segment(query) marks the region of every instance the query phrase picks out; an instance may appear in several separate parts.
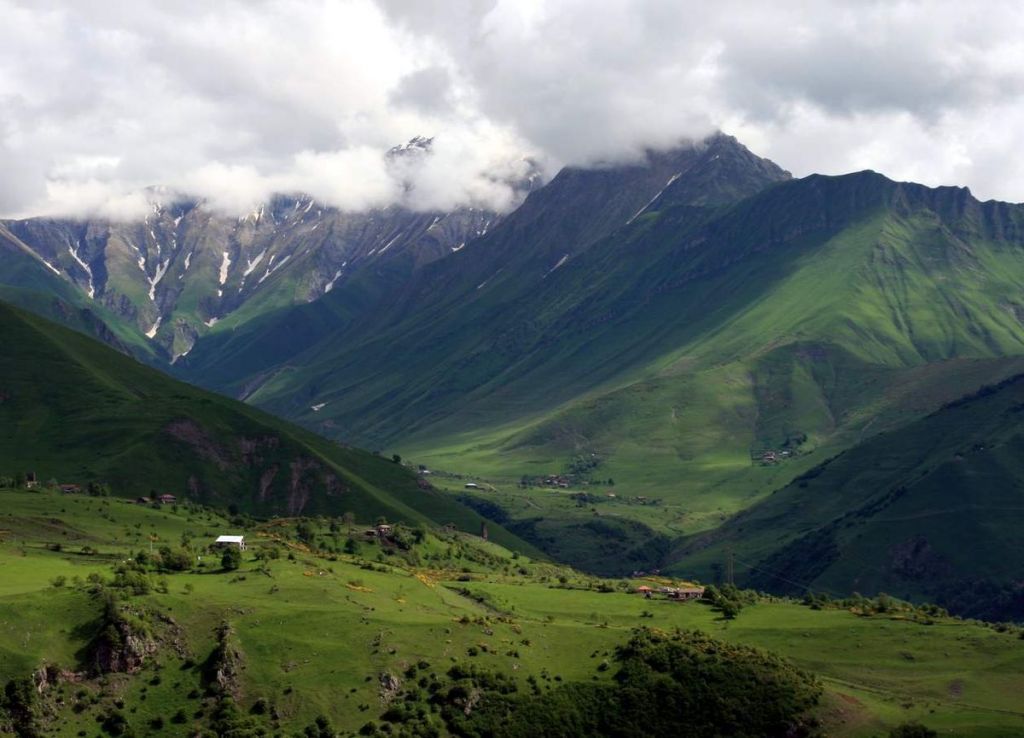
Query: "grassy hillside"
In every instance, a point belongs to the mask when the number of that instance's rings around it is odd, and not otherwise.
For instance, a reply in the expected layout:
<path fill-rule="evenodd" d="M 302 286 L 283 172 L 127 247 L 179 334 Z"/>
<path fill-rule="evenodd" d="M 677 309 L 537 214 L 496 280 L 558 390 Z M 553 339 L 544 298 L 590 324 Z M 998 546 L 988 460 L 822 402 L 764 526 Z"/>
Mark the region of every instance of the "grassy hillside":
<path fill-rule="evenodd" d="M 833 178 L 815 177 L 779 185 L 695 226 L 690 211 L 651 214 L 643 228 L 597 246 L 564 271 L 550 289 L 569 305 L 546 326 L 534 324 L 536 351 L 499 347 L 476 355 L 479 363 L 505 356 L 513 363 L 487 386 L 440 401 L 436 413 L 422 417 L 430 431 L 397 442 L 403 452 L 440 468 L 472 472 L 508 487 L 525 475 L 565 472 L 580 455 L 600 461 L 588 479 L 614 478 L 627 494 L 659 499 L 663 506 L 654 530 L 666 535 L 687 535 L 712 527 L 828 457 L 876 433 L 901 426 L 962 395 L 1022 371 L 1019 298 L 1024 272 L 1016 206 L 975 202 L 961 190 L 936 190 L 895 183 L 869 173 Z M 644 253 L 644 267 L 622 262 L 622 252 Z M 524 521 L 541 514 L 518 505 L 505 505 Z M 604 373 L 608 378 L 587 391 L 586 382 Z M 764 451 L 776 452 L 776 462 L 759 463 Z M 472 375 L 465 361 L 452 376 Z M 447 419 L 435 416 L 454 407 Z"/>
<path fill-rule="evenodd" d="M 790 175 L 774 164 L 756 156 L 730 137 L 717 135 L 700 144 L 648 154 L 645 163 L 588 169 L 566 168 L 549 183 L 530 194 L 522 206 L 476 238 L 455 246 L 444 257 L 415 272 L 399 264 L 379 265 L 348 278 L 320 301 L 327 306 L 305 306 L 277 312 L 252 323 L 241 320 L 230 334 L 219 329 L 204 339 L 178 368 L 182 376 L 237 396 L 251 394 L 277 372 L 285 389 L 303 389 L 289 384 L 290 368 L 335 360 L 333 354 L 354 348 L 355 344 L 372 343 L 366 350 L 388 350 L 387 341 L 376 343 L 379 334 L 403 335 L 402 344 L 389 347 L 414 359 L 425 347 L 409 337 L 421 332 L 431 345 L 422 357 L 433 359 L 451 350 L 462 352 L 475 345 L 474 336 L 456 336 L 454 347 L 433 330 L 443 323 L 444 335 L 459 332 L 492 318 L 519 298 L 532 294 L 560 262 L 571 261 L 653 203 L 711 206 L 736 201 Z M 383 437 L 368 432 L 376 417 L 362 421 L 360 431 L 367 440 Z M 324 311 L 336 313 L 339 319 L 329 326 L 321 323 Z M 309 407 L 303 390 L 295 412 L 305 412 Z M 296 330 L 303 340 L 294 341 L 284 326 Z M 377 390 L 371 384 L 359 393 L 362 397 Z M 305 378 L 301 371 L 291 379 L 297 384 Z M 272 396 L 277 384 L 263 393 Z M 328 382 L 321 389 L 335 389 Z"/>
<path fill-rule="evenodd" d="M 779 184 L 725 211 L 676 207 L 649 213 L 536 282 L 528 295 L 509 301 L 487 291 L 443 312 L 411 310 L 408 321 L 367 329 L 367 336 L 348 335 L 342 350 L 304 352 L 251 395 L 252 401 L 310 424 L 335 423 L 334 431 L 423 453 L 461 444 L 461 433 L 488 441 L 514 474 L 523 455 L 565 457 L 589 443 L 611 458 L 636 435 L 619 429 L 642 427 L 642 438 L 657 437 L 666 415 L 645 419 L 644 408 L 625 402 L 616 413 L 605 413 L 621 390 L 656 397 L 660 407 L 676 407 L 677 449 L 702 447 L 697 437 L 707 432 L 735 437 L 735 425 L 744 425 L 745 449 L 786 440 L 781 425 L 808 436 L 807 450 L 851 429 L 848 423 L 886 412 L 885 394 L 924 364 L 967 359 L 999 361 L 1022 354 L 1024 330 L 1015 312 L 1024 272 L 1017 227 L 1022 212 L 1009 206 L 977 203 L 958 190 L 935 190 L 896 183 L 869 173 L 832 178 L 816 177 Z M 792 352 L 795 347 L 810 356 L 825 354 L 824 375 L 772 371 L 772 351 Z M 977 387 L 951 376 L 945 400 Z M 763 413 L 781 408 L 791 415 L 757 426 Z M 861 376 L 887 373 L 892 379 L 866 388 Z M 771 398 L 786 393 L 802 396 L 802 402 L 789 407 Z M 696 461 L 715 469 L 721 448 Z M 687 384 L 700 396 L 685 404 Z M 733 424 L 729 412 L 747 416 Z M 992 378 L 1004 370 L 993 364 Z"/>
<path fill-rule="evenodd" d="M 392 461 L 332 443 L 247 406 L 185 385 L 79 334 L 0 303 L 0 441 L 0 468 L 10 475 L 32 471 L 41 479 L 85 485 L 91 482 L 107 483 L 116 495 L 128 497 L 166 493 L 204 503 L 230 504 L 263 514 L 355 513 L 362 516 L 456 524 L 463 529 L 479 530 L 480 518 L 463 506 L 421 484 L 410 471 Z M 512 546 L 518 543 L 496 526 L 495 536 Z"/>
<path fill-rule="evenodd" d="M 956 402 L 912 424 L 876 436 L 815 467 L 713 533 L 689 540 L 676 552 L 680 570 L 707 571 L 724 561 L 727 547 L 734 549 L 744 583 L 774 591 L 883 592 L 939 602 L 958 612 L 994 619 L 1024 619 L 1024 593 L 1018 580 L 1023 562 L 1019 538 L 1024 510 L 1024 375 L 1019 375 Z"/>
<path fill-rule="evenodd" d="M 540 700 L 550 708 L 537 733 L 555 735 L 567 696 L 616 684 L 616 650 L 642 625 L 656 638 L 676 628 L 695 629 L 723 643 L 703 660 L 751 658 L 745 647 L 764 649 L 813 674 L 825 691 L 812 715 L 827 736 L 878 737 L 897 724 L 917 719 L 944 734 L 975 738 L 1018 735 L 1024 728 L 1019 699 L 1024 671 L 1024 641 L 1016 634 L 897 606 L 880 613 L 862 608 L 816 610 L 780 599 L 750 602 L 730 621 L 708 605 L 644 598 L 631 591 L 638 582 L 598 580 L 518 555 L 468 535 L 428 533 L 417 541 L 373 543 L 338 519 L 280 519 L 261 523 L 187 505 L 152 508 L 120 500 L 0 489 L 0 683 L 30 678 L 29 715 L 44 735 L 120 734 L 177 735 L 218 725 L 292 735 L 324 716 L 318 735 L 368 733 L 410 734 L 417 724 L 445 732 L 446 709 L 463 710 L 459 689 L 478 689 L 467 716 L 511 700 Z M 250 545 L 238 570 L 228 571 L 205 549 L 216 534 L 244 533 Z M 780 674 L 773 658 L 757 654 L 761 677 L 750 685 L 751 695 Z M 185 571 L 153 570 L 181 550 L 185 553 Z M 705 684 L 721 697 L 739 684 L 717 683 L 711 674 Z M 116 649 L 96 649 L 109 642 L 107 627 L 127 637 Z"/>

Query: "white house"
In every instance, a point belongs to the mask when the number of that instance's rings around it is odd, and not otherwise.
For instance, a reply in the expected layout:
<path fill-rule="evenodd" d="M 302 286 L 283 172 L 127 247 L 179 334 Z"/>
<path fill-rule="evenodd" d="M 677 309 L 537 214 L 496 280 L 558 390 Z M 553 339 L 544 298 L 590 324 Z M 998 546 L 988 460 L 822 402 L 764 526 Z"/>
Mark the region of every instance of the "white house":
<path fill-rule="evenodd" d="M 218 547 L 236 546 L 242 551 L 246 550 L 246 545 L 244 540 L 244 536 L 226 535 L 221 535 L 216 540 L 214 545 Z"/>

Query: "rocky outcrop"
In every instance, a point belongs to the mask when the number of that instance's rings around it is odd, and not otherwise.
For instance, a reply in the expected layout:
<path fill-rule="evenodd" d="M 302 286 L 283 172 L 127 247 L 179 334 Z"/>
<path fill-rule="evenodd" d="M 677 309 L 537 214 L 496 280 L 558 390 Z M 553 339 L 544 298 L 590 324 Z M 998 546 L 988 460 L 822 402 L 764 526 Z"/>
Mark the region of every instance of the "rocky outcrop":
<path fill-rule="evenodd" d="M 86 670 L 94 676 L 113 673 L 134 673 L 142 669 L 146 662 L 158 649 L 159 645 L 145 619 L 145 614 L 140 611 L 133 611 L 114 602 L 108 602 L 100 619 L 98 632 L 87 647 Z"/>
<path fill-rule="evenodd" d="M 236 642 L 235 633 L 230 623 L 224 621 L 216 630 L 217 644 L 203 666 L 203 678 L 207 688 L 210 692 L 223 695 L 228 694 L 237 699 L 241 689 L 241 673 L 244 669 L 244 657 Z"/>
<path fill-rule="evenodd" d="M 163 431 L 173 438 L 191 447 L 203 458 L 214 463 L 220 470 L 225 471 L 231 467 L 231 460 L 228 452 L 209 436 L 201 426 L 189 419 L 181 419 L 170 422 Z"/>
<path fill-rule="evenodd" d="M 388 672 L 382 672 L 379 676 L 379 693 L 381 704 L 388 705 L 400 694 L 402 685 L 400 678 Z"/>

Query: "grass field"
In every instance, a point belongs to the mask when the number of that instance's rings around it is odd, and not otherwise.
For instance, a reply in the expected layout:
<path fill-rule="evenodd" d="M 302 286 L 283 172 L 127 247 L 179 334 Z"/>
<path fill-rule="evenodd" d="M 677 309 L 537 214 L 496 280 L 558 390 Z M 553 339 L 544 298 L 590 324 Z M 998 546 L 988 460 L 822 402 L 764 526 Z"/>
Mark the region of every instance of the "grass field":
<path fill-rule="evenodd" d="M 980 625 L 942 618 L 928 626 L 896 616 L 861 617 L 841 610 L 816 611 L 794 603 L 768 600 L 744 608 L 737 619 L 728 622 L 706 605 L 642 599 L 616 579 L 603 582 L 551 564 L 535 561 L 464 534 L 429 534 L 413 548 L 416 564 L 371 542 L 353 543 L 356 553 L 323 553 L 348 540 L 348 527 L 331 531 L 328 519 L 307 520 L 317 553 L 295 539 L 296 520 L 234 521 L 203 509 L 140 506 L 116 499 L 5 490 L 0 497 L 0 681 L 27 675 L 46 663 L 74 671 L 98 614 L 97 605 L 78 583 L 139 551 L 188 541 L 189 550 L 205 558 L 205 567 L 166 576 L 152 593 L 131 598 L 132 605 L 163 614 L 174 637 L 148 659 L 140 672 L 58 683 L 46 692 L 48 736 L 95 735 L 97 720 L 123 701 L 121 712 L 139 734 L 180 735 L 184 727 L 170 719 L 181 710 L 196 726 L 209 719 L 211 704 L 203 697 L 201 665 L 216 645 L 214 631 L 223 620 L 231 623 L 242 662 L 238 700 L 246 710 L 265 698 L 290 733 L 326 714 L 338 730 L 355 731 L 382 712 L 380 674 L 401 674 L 421 660 L 442 671 L 454 664 L 474 664 L 546 685 L 609 679 L 597 666 L 638 626 L 698 628 L 723 639 L 767 648 L 820 675 L 827 692 L 819 713 L 831 736 L 875 736 L 902 720 L 918 719 L 948 736 L 1009 736 L 1024 733 L 1024 714 L 1018 698 L 1024 687 L 1024 639 Z M 226 573 L 204 550 L 215 534 L 244 532 L 251 545 L 240 570 Z M 279 548 L 279 559 L 255 561 L 256 552 Z M 99 553 L 81 554 L 84 545 Z"/>

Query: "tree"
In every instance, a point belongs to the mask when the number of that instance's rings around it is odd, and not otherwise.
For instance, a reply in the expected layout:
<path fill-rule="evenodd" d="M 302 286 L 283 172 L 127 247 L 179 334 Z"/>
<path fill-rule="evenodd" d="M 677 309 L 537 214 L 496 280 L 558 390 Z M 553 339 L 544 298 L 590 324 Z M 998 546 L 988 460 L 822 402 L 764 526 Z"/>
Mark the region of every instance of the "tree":
<path fill-rule="evenodd" d="M 297 538 L 308 545 L 312 545 L 315 538 L 315 531 L 309 522 L 303 520 L 297 524 L 296 529 Z"/>
<path fill-rule="evenodd" d="M 917 722 L 908 722 L 900 725 L 893 729 L 889 734 L 890 738 L 937 738 L 938 733 Z"/>
<path fill-rule="evenodd" d="M 306 727 L 303 734 L 308 738 L 333 738 L 335 734 L 334 730 L 329 720 L 325 716 L 321 715 L 316 718 L 315 723 Z"/>
<path fill-rule="evenodd" d="M 93 481 L 88 483 L 87 488 L 87 495 L 94 497 L 103 497 L 110 496 L 110 489 L 109 484 Z"/>
<path fill-rule="evenodd" d="M 728 599 L 721 599 L 717 605 L 717 607 L 725 619 L 730 620 L 735 619 L 741 610 L 741 605 L 736 601 Z"/>
<path fill-rule="evenodd" d="M 234 546 L 230 546 L 225 549 L 221 559 L 221 566 L 226 571 L 233 571 L 238 569 L 242 561 L 242 555 L 240 549 Z"/>
<path fill-rule="evenodd" d="M 191 568 L 192 559 L 189 553 L 181 549 L 174 550 L 167 546 L 163 546 L 159 549 L 160 559 L 160 568 L 165 570 L 176 571 L 185 571 Z"/>
<path fill-rule="evenodd" d="M 395 453 L 397 454 L 393 454 L 391 458 L 392 462 L 396 464 L 400 464 L 402 460 L 402 458 L 399 454 Z"/>
<path fill-rule="evenodd" d="M 37 717 L 37 693 L 32 682 L 28 677 L 9 681 L 0 695 L 0 708 L 5 707 L 15 734 L 20 737 L 27 738 L 39 735 Z M 4 714 L 0 709 L 0 719 Z"/>

